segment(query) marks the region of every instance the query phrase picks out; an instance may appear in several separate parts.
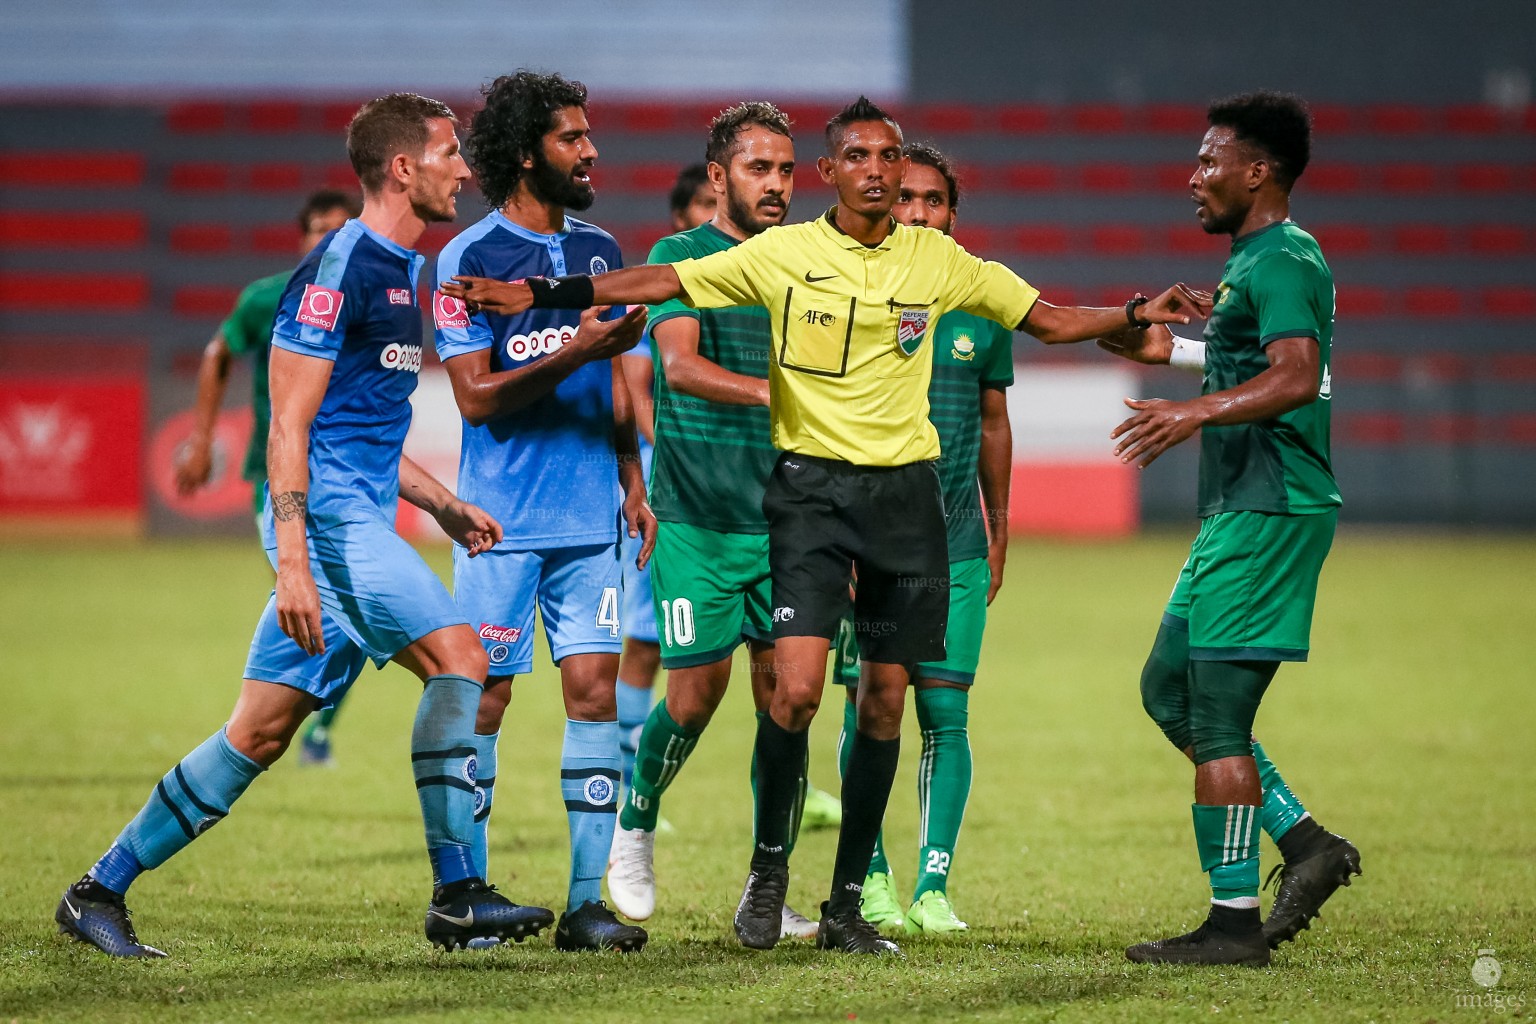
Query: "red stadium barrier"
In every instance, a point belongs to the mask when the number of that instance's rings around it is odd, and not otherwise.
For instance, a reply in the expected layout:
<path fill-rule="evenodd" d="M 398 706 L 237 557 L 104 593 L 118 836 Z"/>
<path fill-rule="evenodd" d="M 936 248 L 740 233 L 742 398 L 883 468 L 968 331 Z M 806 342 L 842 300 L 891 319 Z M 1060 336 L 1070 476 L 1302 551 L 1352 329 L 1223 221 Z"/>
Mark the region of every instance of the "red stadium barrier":
<path fill-rule="evenodd" d="M 135 249 L 142 247 L 146 239 L 145 217 L 137 211 L 99 211 L 87 213 L 54 210 L 45 212 L 0 211 L 0 245 L 13 245 L 45 250 L 67 249 L 71 250 L 90 249 L 112 250 Z"/>
<path fill-rule="evenodd" d="M 39 188 L 82 188 L 99 189 L 140 187 L 144 182 L 145 160 L 141 153 L 58 151 L 13 152 L 0 154 L 0 186 Z"/>
<path fill-rule="evenodd" d="M 63 296 L 87 297 L 91 309 L 118 312 L 136 311 L 147 306 L 150 292 L 148 278 L 142 274 L 85 274 L 69 272 L 0 272 L 0 309 L 35 312 L 58 311 L 66 305 Z"/>

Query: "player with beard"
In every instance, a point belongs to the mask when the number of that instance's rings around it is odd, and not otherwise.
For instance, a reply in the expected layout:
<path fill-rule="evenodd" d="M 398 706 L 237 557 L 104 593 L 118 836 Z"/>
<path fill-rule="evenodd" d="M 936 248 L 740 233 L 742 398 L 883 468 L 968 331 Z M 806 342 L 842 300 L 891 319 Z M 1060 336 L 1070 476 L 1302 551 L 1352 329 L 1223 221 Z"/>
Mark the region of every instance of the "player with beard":
<path fill-rule="evenodd" d="M 643 539 L 636 562 L 643 567 L 654 542 L 654 519 L 647 505 L 633 415 L 617 356 L 638 342 L 646 311 L 543 310 L 511 315 L 470 313 L 460 301 L 438 293 L 434 300 L 437 346 L 464 420 L 459 483 L 505 524 L 504 542 L 486 557 L 454 559 L 455 596 L 484 643 L 491 667 L 473 738 L 478 766 L 475 857 L 478 872 L 487 876 L 489 819 L 499 774 L 523 791 L 530 774 L 517 741 L 510 772 L 498 771 L 497 744 L 514 676 L 532 671 L 534 608 L 539 607 L 552 657 L 559 668 L 567 717 L 559 776 L 570 831 L 571 867 L 566 907 L 556 929 L 556 948 L 640 950 L 648 938 L 644 929 L 621 923 L 599 898 L 620 790 L 620 734 L 615 705 L 615 682 L 620 652 L 620 534 Z M 481 273 L 503 280 L 572 272 L 599 273 L 622 264 L 619 249 L 609 233 L 566 214 L 588 208 L 595 198 L 590 176 L 598 153 L 589 136 L 586 88 L 578 82 L 522 70 L 491 82 L 466 139 L 466 151 L 492 212 L 447 244 L 439 259 L 440 276 Z"/>
<path fill-rule="evenodd" d="M 452 494 L 402 454 L 421 362 L 421 319 L 415 286 L 424 259 L 410 249 L 429 223 L 454 219 L 458 188 L 468 177 L 449 107 L 414 94 L 393 94 L 363 105 L 348 127 L 347 151 L 364 189 L 363 213 L 324 237 L 292 273 L 271 330 L 271 419 L 264 539 L 277 581 L 252 640 L 240 695 L 226 725 L 177 764 L 90 872 L 64 894 L 54 915 L 61 931 L 117 957 L 160 957 L 166 954 L 137 940 L 123 897 L 138 874 L 159 866 L 225 817 L 255 778 L 278 760 L 311 710 L 339 701 L 367 663 L 397 661 L 425 683 L 411 737 L 411 759 L 436 886 L 426 920 L 427 938 L 445 948 L 526 936 L 554 921 L 547 909 L 514 905 L 485 885 L 471 857 L 475 765 L 470 744 L 487 665 L 484 650 L 435 574 L 392 528 L 399 497 L 432 513 L 465 557 L 481 556 L 502 537 L 496 520 Z"/>
<path fill-rule="evenodd" d="M 665 699 L 651 711 L 640 734 L 635 771 L 621 814 L 608 870 L 609 891 L 618 910 L 635 920 L 648 919 L 655 907 L 653 851 L 663 794 L 676 778 L 726 692 L 736 646 L 748 644 L 754 698 L 760 716 L 766 714 L 773 686 L 767 529 L 761 502 L 777 454 L 770 441 L 766 353 L 772 340 L 767 310 L 759 306 L 697 310 L 675 300 L 652 307 L 649 331 L 655 345 L 656 449 L 650 487 L 658 521 L 657 544 L 650 570 L 667 684 Z M 651 263 L 671 263 L 727 250 L 783 222 L 793 194 L 794 151 L 789 119 L 770 103 L 748 101 L 722 111 L 712 122 L 706 147 L 707 175 L 718 199 L 711 221 L 660 241 L 650 253 Z M 810 937 L 816 925 L 786 906 L 781 921 L 783 934 Z"/>
<path fill-rule="evenodd" d="M 843 814 L 830 898 L 823 908 L 817 942 L 822 947 L 875 955 L 898 950 L 860 915 L 860 894 L 895 772 L 905 695 L 913 665 L 945 659 L 949 569 L 941 488 L 932 464 L 941 452 L 926 400 L 934 362 L 925 344 L 929 323 L 960 308 L 1054 343 L 1096 338 L 1127 323 L 1186 322 L 1194 300 L 1178 285 L 1151 301 L 1135 296 L 1120 308 L 1058 307 L 1039 300 L 1039 292 L 1001 265 L 977 260 L 940 232 L 897 224 L 891 215 L 907 165 L 896 121 L 862 96 L 828 122 L 819 172 L 838 193 L 838 205 L 810 223 L 779 227 L 707 256 L 594 276 L 517 282 L 471 275 L 441 286 L 446 293 L 500 311 L 681 299 L 696 308 L 764 306 L 773 332 L 769 365 L 771 440 L 780 451 L 764 497 L 771 576 L 774 686 L 768 714 L 760 721 L 755 747 L 758 798 L 755 849 L 734 926 L 742 943 L 769 949 L 780 936 L 793 822 L 806 760 L 808 726 L 818 706 L 852 571 L 860 581 L 854 615 L 865 672 L 858 691 L 857 724 L 842 792 Z"/>

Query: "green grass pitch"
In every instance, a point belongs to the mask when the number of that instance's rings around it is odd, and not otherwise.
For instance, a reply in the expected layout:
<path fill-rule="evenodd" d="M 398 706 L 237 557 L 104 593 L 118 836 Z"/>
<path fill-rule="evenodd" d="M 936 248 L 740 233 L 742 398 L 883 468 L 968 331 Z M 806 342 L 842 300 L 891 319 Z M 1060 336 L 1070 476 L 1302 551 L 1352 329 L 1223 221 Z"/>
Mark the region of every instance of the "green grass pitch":
<path fill-rule="evenodd" d="M 950 890 L 972 931 L 960 942 L 907 941 L 902 962 L 851 959 L 790 942 L 765 955 L 736 946 L 729 927 L 749 851 L 749 697 L 738 684 L 664 805 L 678 832 L 658 843 L 660 906 L 642 955 L 559 955 L 545 937 L 501 950 L 442 955 L 421 937 L 428 871 L 406 750 L 417 686 L 402 670 L 366 671 L 338 722 L 336 770 L 308 770 L 284 761 L 254 786 L 229 819 L 132 891 L 140 934 L 174 956 L 155 963 L 117 963 L 54 934 L 53 905 L 142 802 L 159 776 L 225 719 L 269 577 L 254 543 L 0 545 L 0 1020 L 179 1021 L 948 1021 L 1474 1021 L 1536 1017 L 1536 672 L 1533 668 L 1536 538 L 1342 532 L 1324 572 L 1311 665 L 1283 667 L 1257 726 L 1279 768 L 1322 823 L 1358 843 L 1366 871 L 1269 970 L 1140 968 L 1122 959 L 1125 944 L 1192 928 L 1207 898 L 1190 830 L 1191 772 L 1139 709 L 1137 675 L 1189 537 L 1170 533 L 1110 544 L 1017 543 L 992 619 L 971 713 L 976 779 Z M 564 895 L 567 848 L 556 774 L 563 712 L 544 648 L 540 669 L 518 683 L 503 743 L 492 842 L 492 880 L 516 899 L 558 907 Z M 910 717 L 886 838 L 901 887 L 915 875 L 915 728 Z M 829 877 L 835 837 L 815 832 L 796 851 L 790 903 L 813 912 Z M 839 690 L 831 690 L 813 733 L 813 782 L 834 789 Z M 1470 969 L 1478 950 L 1492 948 L 1504 969 L 1497 988 L 1475 985 Z"/>

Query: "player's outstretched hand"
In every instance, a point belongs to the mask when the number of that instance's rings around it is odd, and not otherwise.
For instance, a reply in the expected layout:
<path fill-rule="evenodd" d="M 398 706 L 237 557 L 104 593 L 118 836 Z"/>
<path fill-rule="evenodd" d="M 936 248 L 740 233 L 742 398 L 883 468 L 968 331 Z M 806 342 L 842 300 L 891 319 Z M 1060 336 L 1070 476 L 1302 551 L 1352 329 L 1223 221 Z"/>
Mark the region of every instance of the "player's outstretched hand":
<path fill-rule="evenodd" d="M 1128 326 L 1112 334 L 1097 339 L 1097 345 L 1105 350 L 1134 362 L 1146 365 L 1167 365 L 1173 352 L 1172 333 L 1165 324 L 1155 324 L 1148 328 L 1142 329 Z"/>
<path fill-rule="evenodd" d="M 1178 323 L 1187 324 L 1192 318 L 1205 319 L 1209 317 L 1212 307 L 1210 293 L 1191 288 L 1181 282 L 1168 289 L 1154 299 L 1140 306 L 1137 312 L 1139 319 L 1156 324 Z"/>
<path fill-rule="evenodd" d="M 325 649 L 321 619 L 321 607 L 315 582 L 307 566 L 279 565 L 275 587 L 276 605 L 280 628 L 309 655 L 322 654 Z"/>
<path fill-rule="evenodd" d="M 622 512 L 629 537 L 642 537 L 642 544 L 636 560 L 636 567 L 642 570 L 646 568 L 655 545 L 657 530 L 657 520 L 643 493 L 637 488 L 632 492 L 626 493 L 622 508 Z"/>
<path fill-rule="evenodd" d="M 500 523 L 489 514 L 477 506 L 457 498 L 442 507 L 434 516 L 445 534 L 467 549 L 468 556 L 472 558 L 491 549 L 503 538 L 503 531 Z"/>
<path fill-rule="evenodd" d="M 1112 430 L 1111 439 L 1119 439 L 1113 452 L 1124 463 L 1132 463 L 1143 470 L 1168 449 L 1192 436 L 1203 424 L 1192 403 L 1152 399 L 1147 400 L 1125 399 L 1125 405 L 1137 412 Z"/>
<path fill-rule="evenodd" d="M 439 289 L 443 294 L 459 298 L 465 302 L 471 313 L 481 310 L 502 315 L 513 315 L 531 308 L 533 298 L 531 289 L 524 281 L 506 282 L 481 277 L 459 276 L 440 284 Z"/>
<path fill-rule="evenodd" d="M 178 495 L 186 498 L 208 482 L 211 474 L 211 446 L 207 441 L 191 438 L 176 452 L 175 463 L 175 482 Z"/>
<path fill-rule="evenodd" d="M 621 355 L 634 347 L 643 333 L 647 318 L 647 310 L 642 304 L 630 307 L 623 316 L 613 320 L 601 320 L 611 307 L 607 306 L 592 307 L 582 312 L 574 343 L 581 349 L 588 361 L 600 361 Z"/>

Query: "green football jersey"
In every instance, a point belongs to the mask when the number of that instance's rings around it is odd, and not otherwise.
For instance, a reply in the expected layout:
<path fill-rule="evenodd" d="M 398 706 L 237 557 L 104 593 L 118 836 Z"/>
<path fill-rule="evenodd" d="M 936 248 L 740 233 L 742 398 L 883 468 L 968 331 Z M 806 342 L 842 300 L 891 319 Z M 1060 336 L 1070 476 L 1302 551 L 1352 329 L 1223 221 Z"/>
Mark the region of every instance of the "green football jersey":
<path fill-rule="evenodd" d="M 760 505 L 778 453 L 771 443 L 768 407 L 726 405 L 673 392 L 668 385 L 659 347 L 652 338 L 651 348 L 655 370 L 655 444 L 650 483 L 650 502 L 657 518 L 726 533 L 767 533 L 767 525 Z M 772 331 L 767 310 L 759 306 L 697 310 L 676 299 L 650 307 L 650 328 L 680 316 L 699 321 L 699 355 L 729 371 L 766 380 Z M 649 263 L 672 263 L 729 249 L 738 243 L 707 222 L 691 230 L 659 240 L 649 256 Z"/>
<path fill-rule="evenodd" d="M 236 355 L 250 355 L 252 359 L 252 399 L 254 425 L 243 468 L 243 478 L 258 483 L 266 479 L 266 455 L 270 418 L 270 398 L 268 380 L 268 360 L 270 340 L 277 308 L 292 272 L 283 272 L 254 281 L 242 291 L 233 310 L 220 327 L 220 331 L 230 352 Z"/>
<path fill-rule="evenodd" d="M 1230 511 L 1254 511 L 1279 514 L 1306 514 L 1326 511 L 1342 504 L 1330 465 L 1330 354 L 1335 305 L 1334 278 L 1313 236 L 1286 220 L 1235 239 L 1215 297 L 1214 310 L 1203 335 L 1207 345 L 1202 394 L 1235 388 L 1269 368 L 1265 347 L 1276 340 L 1292 337 L 1316 338 L 1320 351 L 1318 400 L 1270 420 L 1223 426 L 1205 426 L 1202 431 L 1198 514 L 1202 517 Z"/>
<path fill-rule="evenodd" d="M 981 443 L 980 390 L 986 387 L 1005 387 L 1013 384 L 1012 332 L 993 321 L 954 310 L 939 319 L 932 337 L 934 369 L 929 391 L 930 417 L 939 434 L 942 455 L 936 464 L 942 486 L 948 530 L 949 560 L 953 562 L 986 556 L 988 541 L 978 482 L 978 463 Z"/>

